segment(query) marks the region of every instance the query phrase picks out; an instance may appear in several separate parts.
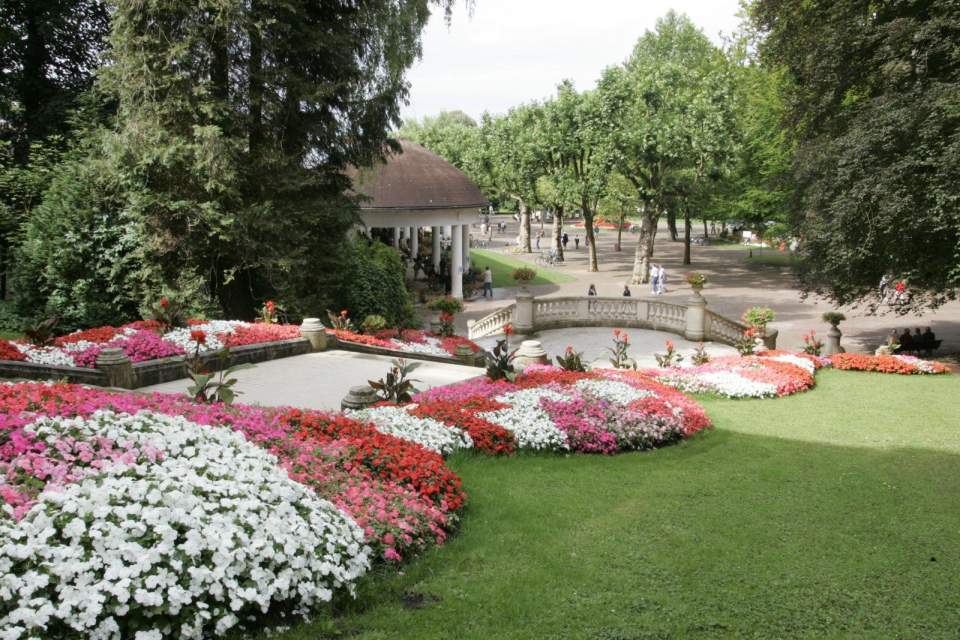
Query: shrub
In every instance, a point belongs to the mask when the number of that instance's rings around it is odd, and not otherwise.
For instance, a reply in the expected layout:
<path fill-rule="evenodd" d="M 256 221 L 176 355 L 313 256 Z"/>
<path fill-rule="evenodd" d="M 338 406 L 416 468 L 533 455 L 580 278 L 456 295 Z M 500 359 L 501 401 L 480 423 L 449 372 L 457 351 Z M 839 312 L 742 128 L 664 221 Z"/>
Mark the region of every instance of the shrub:
<path fill-rule="evenodd" d="M 822 315 L 823 321 L 828 323 L 835 327 L 837 327 L 841 321 L 847 320 L 843 313 L 834 311 L 826 312 Z"/>
<path fill-rule="evenodd" d="M 412 299 L 405 285 L 405 272 L 402 260 L 395 250 L 377 241 L 369 243 L 359 238 L 349 245 L 348 256 L 342 269 L 351 276 L 343 278 L 339 294 L 340 307 L 348 309 L 356 318 L 365 318 L 369 315 L 381 315 L 389 326 L 406 327 L 414 320 Z"/>
<path fill-rule="evenodd" d="M 463 303 L 461 300 L 448 296 L 435 298 L 426 304 L 428 309 L 453 315 L 463 311 Z"/>
<path fill-rule="evenodd" d="M 512 273 L 513 280 L 521 284 L 526 284 L 534 280 L 537 274 L 535 270 L 529 267 L 522 267 L 515 269 Z"/>
<path fill-rule="evenodd" d="M 366 316 L 361 324 L 361 330 L 366 334 L 371 335 L 384 330 L 387 326 L 387 321 L 382 315 L 374 314 Z"/>

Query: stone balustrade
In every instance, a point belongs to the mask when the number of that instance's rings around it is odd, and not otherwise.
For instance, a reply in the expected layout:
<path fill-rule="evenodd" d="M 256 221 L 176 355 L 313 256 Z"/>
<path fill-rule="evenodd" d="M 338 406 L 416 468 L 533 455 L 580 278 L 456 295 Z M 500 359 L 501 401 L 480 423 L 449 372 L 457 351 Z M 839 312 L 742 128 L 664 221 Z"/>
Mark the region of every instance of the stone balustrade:
<path fill-rule="evenodd" d="M 607 297 L 591 296 L 537 297 L 521 292 L 514 303 L 475 322 L 468 323 L 469 339 L 478 339 L 502 332 L 505 325 L 511 323 L 516 331 L 521 334 L 550 329 L 576 327 L 615 327 L 649 329 L 674 333 L 695 341 L 713 341 L 733 345 L 747 327 L 738 322 L 706 310 L 706 300 L 696 292 L 686 300 L 651 297 Z"/>

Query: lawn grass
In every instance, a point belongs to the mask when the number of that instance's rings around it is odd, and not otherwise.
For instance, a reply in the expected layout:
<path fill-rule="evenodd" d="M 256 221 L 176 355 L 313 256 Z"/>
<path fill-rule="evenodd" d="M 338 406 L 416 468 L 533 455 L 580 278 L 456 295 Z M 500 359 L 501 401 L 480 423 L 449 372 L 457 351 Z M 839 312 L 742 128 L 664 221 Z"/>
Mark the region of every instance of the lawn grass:
<path fill-rule="evenodd" d="M 23 338 L 24 336 L 23 332 L 12 331 L 8 331 L 0 330 L 0 339 L 5 340 L 13 340 Z"/>
<path fill-rule="evenodd" d="M 531 285 L 556 284 L 575 281 L 573 276 L 555 270 L 534 266 L 529 263 L 497 252 L 480 249 L 471 249 L 471 261 L 474 268 L 481 272 L 487 265 L 492 269 L 494 281 L 494 287 L 504 287 L 517 286 L 511 275 L 515 269 L 523 266 L 532 267 L 538 272 L 536 278 L 532 281 Z"/>
<path fill-rule="evenodd" d="M 372 578 L 334 620 L 301 625 L 272 637 L 282 640 L 305 640 L 328 636 L 365 640 L 403 638 L 509 639 L 578 638 L 599 640 L 677 638 L 957 638 L 960 610 L 956 605 L 956 577 L 960 568 L 960 377 L 916 377 L 829 371 L 818 373 L 818 387 L 811 392 L 777 400 L 702 400 L 717 428 L 677 446 L 651 452 L 612 456 L 521 455 L 502 460 L 461 453 L 450 460 L 471 497 L 457 537 L 396 572 Z M 423 607 L 408 606 L 422 595 Z"/>

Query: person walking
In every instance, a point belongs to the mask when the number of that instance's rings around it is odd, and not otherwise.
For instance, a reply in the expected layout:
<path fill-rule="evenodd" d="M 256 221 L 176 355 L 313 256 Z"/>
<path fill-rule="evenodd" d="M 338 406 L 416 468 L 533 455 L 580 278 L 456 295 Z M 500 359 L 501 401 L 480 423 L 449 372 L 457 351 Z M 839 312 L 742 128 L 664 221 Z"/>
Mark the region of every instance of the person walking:
<path fill-rule="evenodd" d="M 580 239 L 579 235 L 580 234 L 576 235 L 574 239 L 575 245 L 575 249 L 578 250 L 579 248 Z"/>
<path fill-rule="evenodd" d="M 542 231 L 536 234 L 535 239 L 535 246 L 538 251 L 540 249 L 540 245 L 542 234 L 543 236 Z"/>
<path fill-rule="evenodd" d="M 595 285 L 591 283 L 589 286 L 587 295 L 590 296 L 597 296 L 597 291 Z"/>
<path fill-rule="evenodd" d="M 493 276 L 491 268 L 490 269 L 489 265 L 484 268 L 483 275 L 483 297 L 486 298 L 488 293 L 490 298 L 493 299 Z"/>
<path fill-rule="evenodd" d="M 667 291 L 666 286 L 667 272 L 663 265 L 661 264 L 658 269 L 658 290 L 659 294 L 663 294 Z"/>
<path fill-rule="evenodd" d="M 651 284 L 651 291 L 653 295 L 659 295 L 659 270 L 658 265 L 654 264 L 650 268 Z"/>
<path fill-rule="evenodd" d="M 561 240 L 563 248 L 566 249 L 569 241 L 569 237 L 567 233 L 564 232 L 561 237 Z"/>

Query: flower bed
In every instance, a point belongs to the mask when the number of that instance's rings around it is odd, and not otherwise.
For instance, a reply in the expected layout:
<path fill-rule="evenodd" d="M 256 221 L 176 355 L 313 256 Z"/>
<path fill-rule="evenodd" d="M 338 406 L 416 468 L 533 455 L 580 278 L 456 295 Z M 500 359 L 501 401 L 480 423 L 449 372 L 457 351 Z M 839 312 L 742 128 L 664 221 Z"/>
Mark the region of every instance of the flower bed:
<path fill-rule="evenodd" d="M 817 364 L 813 359 L 794 354 L 772 352 L 762 356 L 733 356 L 716 358 L 704 365 L 689 367 L 645 370 L 646 374 L 653 376 L 662 383 L 680 390 L 695 393 L 712 393 L 732 398 L 752 397 L 756 398 L 785 396 L 809 389 L 814 385 L 814 374 Z"/>
<path fill-rule="evenodd" d="M 191 321 L 190 326 L 163 332 L 156 321 L 138 321 L 119 327 L 106 326 L 77 332 L 57 338 L 52 346 L 41 347 L 22 341 L 0 341 L 0 360 L 14 360 L 47 365 L 93 368 L 97 357 L 105 347 L 119 347 L 134 363 L 174 356 L 193 355 L 199 343 L 200 354 L 228 347 L 273 342 L 299 337 L 299 327 L 295 325 L 259 324 L 236 321 Z M 203 340 L 198 343 L 194 338 L 203 335 Z"/>
<path fill-rule="evenodd" d="M 99 637 L 162 638 L 221 634 L 251 616 L 275 606 L 299 611 L 332 598 L 336 592 L 348 592 L 375 555 L 391 562 L 447 538 L 466 499 L 459 482 L 437 453 L 341 415 L 290 409 L 195 404 L 181 396 L 122 394 L 63 384 L 23 383 L 0 386 L 0 638 Z"/>
<path fill-rule="evenodd" d="M 339 341 L 377 347 L 413 354 L 422 354 L 443 357 L 451 357 L 456 355 L 456 348 L 461 345 L 467 345 L 475 353 L 482 350 L 477 344 L 462 336 L 436 337 L 419 330 L 401 330 L 391 329 L 380 331 L 372 335 L 360 334 L 353 331 L 341 329 L 333 329 L 328 331 L 336 336 Z"/>
<path fill-rule="evenodd" d="M 513 382 L 494 381 L 481 377 L 446 387 L 438 387 L 414 396 L 415 407 L 410 410 L 414 415 L 460 426 L 467 418 L 478 435 L 474 441 L 484 441 L 483 450 L 489 453 L 506 453 L 514 448 L 538 450 L 569 450 L 587 453 L 613 453 L 620 450 L 647 449 L 672 443 L 709 426 L 710 422 L 700 406 L 676 391 L 634 372 L 604 370 L 586 373 L 564 371 L 554 367 L 530 367 Z"/>
<path fill-rule="evenodd" d="M 900 374 L 904 375 L 925 374 L 939 374 L 948 372 L 947 367 L 941 363 L 924 360 L 913 356 L 901 355 L 873 355 L 846 353 L 840 353 L 830 356 L 830 360 L 834 368 L 842 370 L 850 370 Z"/>

